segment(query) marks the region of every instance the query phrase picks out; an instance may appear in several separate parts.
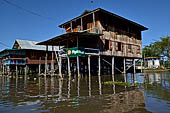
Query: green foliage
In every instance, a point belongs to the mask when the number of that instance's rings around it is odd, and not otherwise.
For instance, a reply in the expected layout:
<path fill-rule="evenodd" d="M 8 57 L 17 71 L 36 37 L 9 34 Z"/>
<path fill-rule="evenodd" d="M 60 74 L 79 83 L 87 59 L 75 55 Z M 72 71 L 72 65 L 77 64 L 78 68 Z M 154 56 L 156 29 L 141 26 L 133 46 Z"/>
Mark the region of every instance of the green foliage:
<path fill-rule="evenodd" d="M 112 84 L 123 86 L 130 86 L 131 84 L 124 82 L 118 82 L 108 81 L 103 83 L 105 84 L 103 85 L 114 85 Z"/>
<path fill-rule="evenodd" d="M 103 83 L 105 84 L 103 85 L 113 85 L 126 86 L 136 86 L 147 85 L 147 86 L 152 84 L 148 83 L 130 83 L 132 84 L 125 82 L 115 82 L 111 81 L 107 81 Z"/>
<path fill-rule="evenodd" d="M 143 50 L 143 56 L 148 57 L 164 56 L 168 56 L 166 57 L 170 58 L 170 36 L 168 36 L 164 38 L 162 37 L 161 36 L 160 41 L 155 41 L 157 42 L 151 43 L 151 44 L 144 47 Z"/>

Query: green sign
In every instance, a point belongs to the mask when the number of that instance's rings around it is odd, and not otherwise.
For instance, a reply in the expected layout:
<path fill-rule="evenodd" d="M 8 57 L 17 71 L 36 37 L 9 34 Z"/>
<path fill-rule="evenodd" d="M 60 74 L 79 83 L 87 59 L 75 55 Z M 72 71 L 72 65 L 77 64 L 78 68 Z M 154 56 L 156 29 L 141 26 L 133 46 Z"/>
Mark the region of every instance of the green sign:
<path fill-rule="evenodd" d="M 82 48 L 74 47 L 76 48 L 71 48 L 67 49 L 67 56 L 70 57 L 83 56 L 85 55 L 85 50 L 86 49 Z"/>

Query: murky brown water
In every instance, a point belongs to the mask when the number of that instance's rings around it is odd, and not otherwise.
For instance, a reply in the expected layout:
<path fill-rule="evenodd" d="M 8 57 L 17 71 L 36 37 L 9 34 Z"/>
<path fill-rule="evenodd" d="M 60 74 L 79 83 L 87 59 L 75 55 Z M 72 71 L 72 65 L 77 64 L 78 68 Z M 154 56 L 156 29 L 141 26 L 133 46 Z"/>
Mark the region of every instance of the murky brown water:
<path fill-rule="evenodd" d="M 0 113 L 50 113 L 48 112 L 57 113 L 119 113 L 123 112 L 132 113 L 148 113 L 152 112 L 161 113 L 168 113 L 170 110 L 170 74 L 166 73 L 162 74 L 156 73 L 154 74 L 137 74 L 135 77 L 131 74 L 127 74 L 126 76 L 120 75 L 115 75 L 115 81 L 124 81 L 131 83 L 135 81 L 139 83 L 151 83 L 151 85 L 139 86 L 136 87 L 132 86 L 128 87 L 124 86 L 112 85 L 104 85 L 103 83 L 106 81 L 112 81 L 112 76 L 102 76 L 100 77 L 96 76 L 92 76 L 90 79 L 88 76 L 78 79 L 73 77 L 71 78 L 66 78 L 62 80 L 55 78 L 39 78 L 35 79 L 29 77 L 26 79 L 22 77 L 13 78 L 5 76 L 0 76 Z"/>

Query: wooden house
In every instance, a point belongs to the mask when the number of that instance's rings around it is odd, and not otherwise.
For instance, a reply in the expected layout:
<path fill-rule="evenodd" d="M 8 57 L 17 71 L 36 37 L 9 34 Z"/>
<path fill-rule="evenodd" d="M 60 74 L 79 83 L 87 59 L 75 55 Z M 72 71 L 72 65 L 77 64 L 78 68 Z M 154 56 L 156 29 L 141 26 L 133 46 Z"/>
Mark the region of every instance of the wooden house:
<path fill-rule="evenodd" d="M 24 40 L 16 40 L 12 48 L 13 49 L 6 49 L 0 52 L 1 66 L 1 70 L 4 74 L 16 72 L 15 73 L 18 71 L 18 74 L 23 74 L 25 70 L 26 71 L 30 73 L 38 73 L 38 71 L 42 72 L 44 70 L 39 70 L 39 66 L 41 65 L 41 69 L 44 69 L 45 63 L 50 64 L 51 64 L 52 60 L 52 49 L 58 50 L 56 46 L 55 48 L 49 47 L 48 51 L 46 51 L 46 47 L 42 45 L 35 45 L 39 42 Z M 45 57 L 46 53 L 48 53 L 48 57 L 46 60 Z M 55 61 L 54 62 L 55 64 Z"/>
<path fill-rule="evenodd" d="M 114 73 L 114 69 L 120 72 L 126 73 L 128 69 L 132 68 L 130 67 L 135 67 L 135 59 L 141 59 L 142 57 L 142 37 L 141 32 L 148 29 L 148 28 L 127 19 L 100 8 L 91 11 L 85 10 L 84 13 L 79 16 L 68 21 L 58 26 L 61 28 L 65 28 L 66 33 L 55 37 L 46 41 L 41 42 L 38 44 L 43 45 L 57 45 L 65 47 L 63 48 L 69 49 L 69 53 L 71 54 L 70 49 L 77 47 L 77 52 L 78 54 L 78 50 L 83 49 L 85 56 L 93 56 L 96 58 L 95 59 L 90 61 L 93 62 L 97 57 L 98 61 L 94 63 L 97 64 L 97 65 L 99 75 L 100 74 L 101 68 L 105 69 L 104 64 L 109 65 L 111 66 L 112 74 Z M 81 55 L 77 55 L 77 70 L 79 70 L 79 59 Z M 133 63 L 132 64 L 128 66 L 129 62 Z M 70 56 L 67 52 L 68 57 Z M 84 59 L 84 57 L 81 58 Z M 135 68 L 134 71 L 135 73 Z"/>

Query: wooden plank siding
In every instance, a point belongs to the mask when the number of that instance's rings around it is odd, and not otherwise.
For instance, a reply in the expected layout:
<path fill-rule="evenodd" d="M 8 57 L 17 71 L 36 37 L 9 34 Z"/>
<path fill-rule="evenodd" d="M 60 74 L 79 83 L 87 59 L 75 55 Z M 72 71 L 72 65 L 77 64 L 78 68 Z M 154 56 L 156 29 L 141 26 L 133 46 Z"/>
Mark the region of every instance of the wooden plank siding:
<path fill-rule="evenodd" d="M 101 55 L 117 56 L 122 57 L 141 58 L 142 56 L 142 43 L 141 32 L 145 30 L 147 30 L 148 29 L 136 23 L 126 19 L 117 15 L 112 14 L 102 9 L 96 9 L 98 10 L 94 10 L 95 18 L 95 23 L 94 25 L 93 16 L 93 11 L 89 12 L 89 15 L 85 16 L 83 15 L 72 20 L 61 25 L 59 26 L 65 29 L 67 33 L 70 32 L 79 32 L 86 31 L 92 33 L 99 33 L 104 35 L 100 36 L 100 41 L 97 42 L 99 43 L 92 43 L 97 46 L 95 47 L 98 48 L 99 48 L 101 52 L 100 51 Z M 72 26 L 72 31 L 67 29 L 71 29 L 71 24 Z M 93 29 L 93 28 L 97 28 L 98 29 Z M 90 44 L 90 43 L 91 42 L 87 43 Z M 82 18 L 82 22 L 81 20 Z"/>

